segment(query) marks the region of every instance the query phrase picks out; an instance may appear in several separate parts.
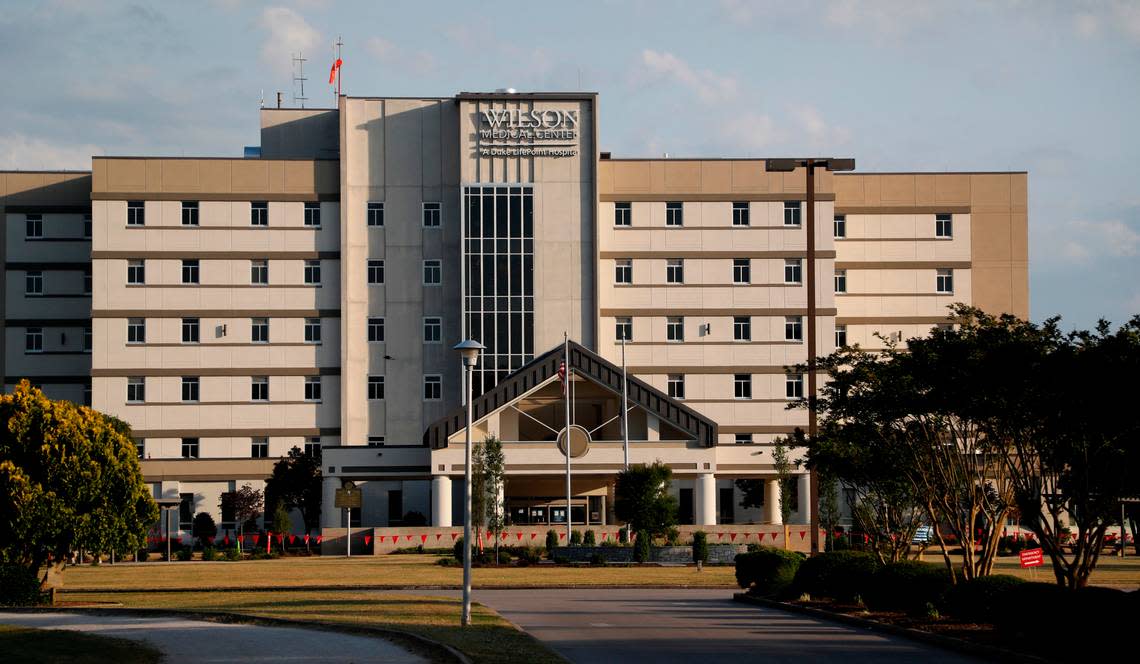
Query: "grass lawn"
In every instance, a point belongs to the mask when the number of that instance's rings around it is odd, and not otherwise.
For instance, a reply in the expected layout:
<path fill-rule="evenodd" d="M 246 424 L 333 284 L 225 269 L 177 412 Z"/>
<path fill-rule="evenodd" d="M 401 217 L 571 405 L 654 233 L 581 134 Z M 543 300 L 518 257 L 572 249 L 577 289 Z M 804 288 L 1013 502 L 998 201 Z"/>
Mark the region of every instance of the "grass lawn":
<path fill-rule="evenodd" d="M 560 663 L 564 661 L 537 641 L 491 610 L 478 604 L 473 606 L 471 628 L 459 628 L 461 604 L 457 599 L 340 591 L 261 591 L 218 593 L 203 592 L 188 593 L 70 593 L 64 597 L 69 602 L 120 602 L 127 608 L 151 608 L 227 612 L 253 616 L 338 624 L 390 628 L 420 634 L 455 647 L 476 662 L 497 664 L 532 663 Z M 4 657 L 5 661 L 22 661 Z"/>
<path fill-rule="evenodd" d="M 437 556 L 409 554 L 346 559 L 342 557 L 283 558 L 263 561 L 154 563 L 69 567 L 63 576 L 67 593 L 80 590 L 193 588 L 198 589 L 236 588 L 246 589 L 319 586 L 377 586 L 397 588 L 413 586 L 459 586 L 462 581 L 462 567 L 444 567 L 436 564 Z M 678 587 L 735 587 L 734 567 L 730 566 L 707 567 L 699 573 L 695 567 L 560 567 L 549 566 L 511 567 L 479 567 L 473 570 L 473 585 L 477 588 L 632 585 Z"/>
<path fill-rule="evenodd" d="M 142 642 L 62 630 L 38 629 L 6 625 L 0 625 L 0 660 L 7 662 L 17 662 L 29 664 L 66 664 L 74 662 L 88 664 L 152 664 L 160 661 L 162 656 L 159 651 Z"/>
<path fill-rule="evenodd" d="M 1122 558 L 1102 554 L 1090 577 L 1090 584 L 1117 587 L 1130 590 L 1140 588 L 1140 557 L 1132 555 Z M 1034 569 L 1021 569 L 1018 556 L 998 557 L 995 562 L 994 574 L 1010 574 L 1029 580 L 1053 583 L 1055 579 L 1048 557 L 1045 558 L 1045 564 Z"/>

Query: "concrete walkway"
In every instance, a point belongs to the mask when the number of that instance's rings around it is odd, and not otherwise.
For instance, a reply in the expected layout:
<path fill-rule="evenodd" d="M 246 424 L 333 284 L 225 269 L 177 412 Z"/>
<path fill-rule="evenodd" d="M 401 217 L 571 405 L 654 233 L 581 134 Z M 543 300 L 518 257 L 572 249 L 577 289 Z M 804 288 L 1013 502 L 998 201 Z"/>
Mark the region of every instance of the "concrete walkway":
<path fill-rule="evenodd" d="M 165 654 L 164 664 L 216 664 L 246 662 L 270 662 L 274 664 L 393 663 L 403 664 L 422 663 L 428 661 L 384 639 L 312 629 L 216 623 L 179 618 L 72 614 L 68 613 L 0 613 L 0 623 L 46 629 L 63 629 L 148 642 Z"/>

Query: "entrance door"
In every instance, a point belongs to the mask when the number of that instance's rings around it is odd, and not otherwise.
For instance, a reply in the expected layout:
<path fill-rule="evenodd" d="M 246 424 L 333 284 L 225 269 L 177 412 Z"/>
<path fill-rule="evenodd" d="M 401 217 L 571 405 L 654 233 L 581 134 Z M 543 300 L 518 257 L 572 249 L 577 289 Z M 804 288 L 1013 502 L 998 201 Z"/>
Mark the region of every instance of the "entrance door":
<path fill-rule="evenodd" d="M 403 518 L 403 503 L 402 490 L 388 490 L 388 525 L 391 526 L 401 525 Z"/>
<path fill-rule="evenodd" d="M 734 524 L 735 508 L 734 491 L 733 487 L 724 487 L 719 489 L 719 522 L 723 524 Z"/>
<path fill-rule="evenodd" d="M 681 488 L 679 491 L 679 501 L 678 518 L 681 525 L 692 525 L 695 521 L 694 498 L 694 490 L 691 488 Z"/>

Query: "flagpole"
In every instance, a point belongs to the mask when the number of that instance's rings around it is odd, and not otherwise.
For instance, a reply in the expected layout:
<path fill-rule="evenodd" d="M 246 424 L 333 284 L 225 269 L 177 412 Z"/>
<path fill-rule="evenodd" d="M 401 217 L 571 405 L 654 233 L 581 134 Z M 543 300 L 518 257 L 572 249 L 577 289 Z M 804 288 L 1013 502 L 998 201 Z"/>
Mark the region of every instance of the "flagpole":
<path fill-rule="evenodd" d="M 624 458 L 624 470 L 628 472 L 629 468 L 629 438 L 628 415 L 628 395 L 627 391 L 628 381 L 626 362 L 626 339 L 624 333 L 621 342 L 622 378 L 622 409 L 621 418 Z M 627 541 L 629 541 L 630 527 L 628 523 L 626 525 Z"/>
<path fill-rule="evenodd" d="M 570 381 L 571 371 L 569 353 L 568 333 L 564 333 L 564 348 L 565 378 L 564 388 L 565 414 L 565 445 L 566 467 L 566 545 L 569 546 L 572 535 L 571 502 L 571 446 L 570 415 L 571 411 L 570 402 Z"/>

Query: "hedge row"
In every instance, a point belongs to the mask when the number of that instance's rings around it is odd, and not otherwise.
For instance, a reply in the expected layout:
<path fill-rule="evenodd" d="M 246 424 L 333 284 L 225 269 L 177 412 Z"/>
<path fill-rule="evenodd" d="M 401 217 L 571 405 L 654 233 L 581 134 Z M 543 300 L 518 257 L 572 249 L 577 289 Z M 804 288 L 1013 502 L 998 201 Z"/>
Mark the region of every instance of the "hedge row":
<path fill-rule="evenodd" d="M 735 559 L 735 571 L 738 585 L 751 593 L 769 596 L 783 596 L 790 587 L 798 569 L 805 559 L 803 554 L 769 546 L 750 546 L 747 553 L 738 554 Z"/>

